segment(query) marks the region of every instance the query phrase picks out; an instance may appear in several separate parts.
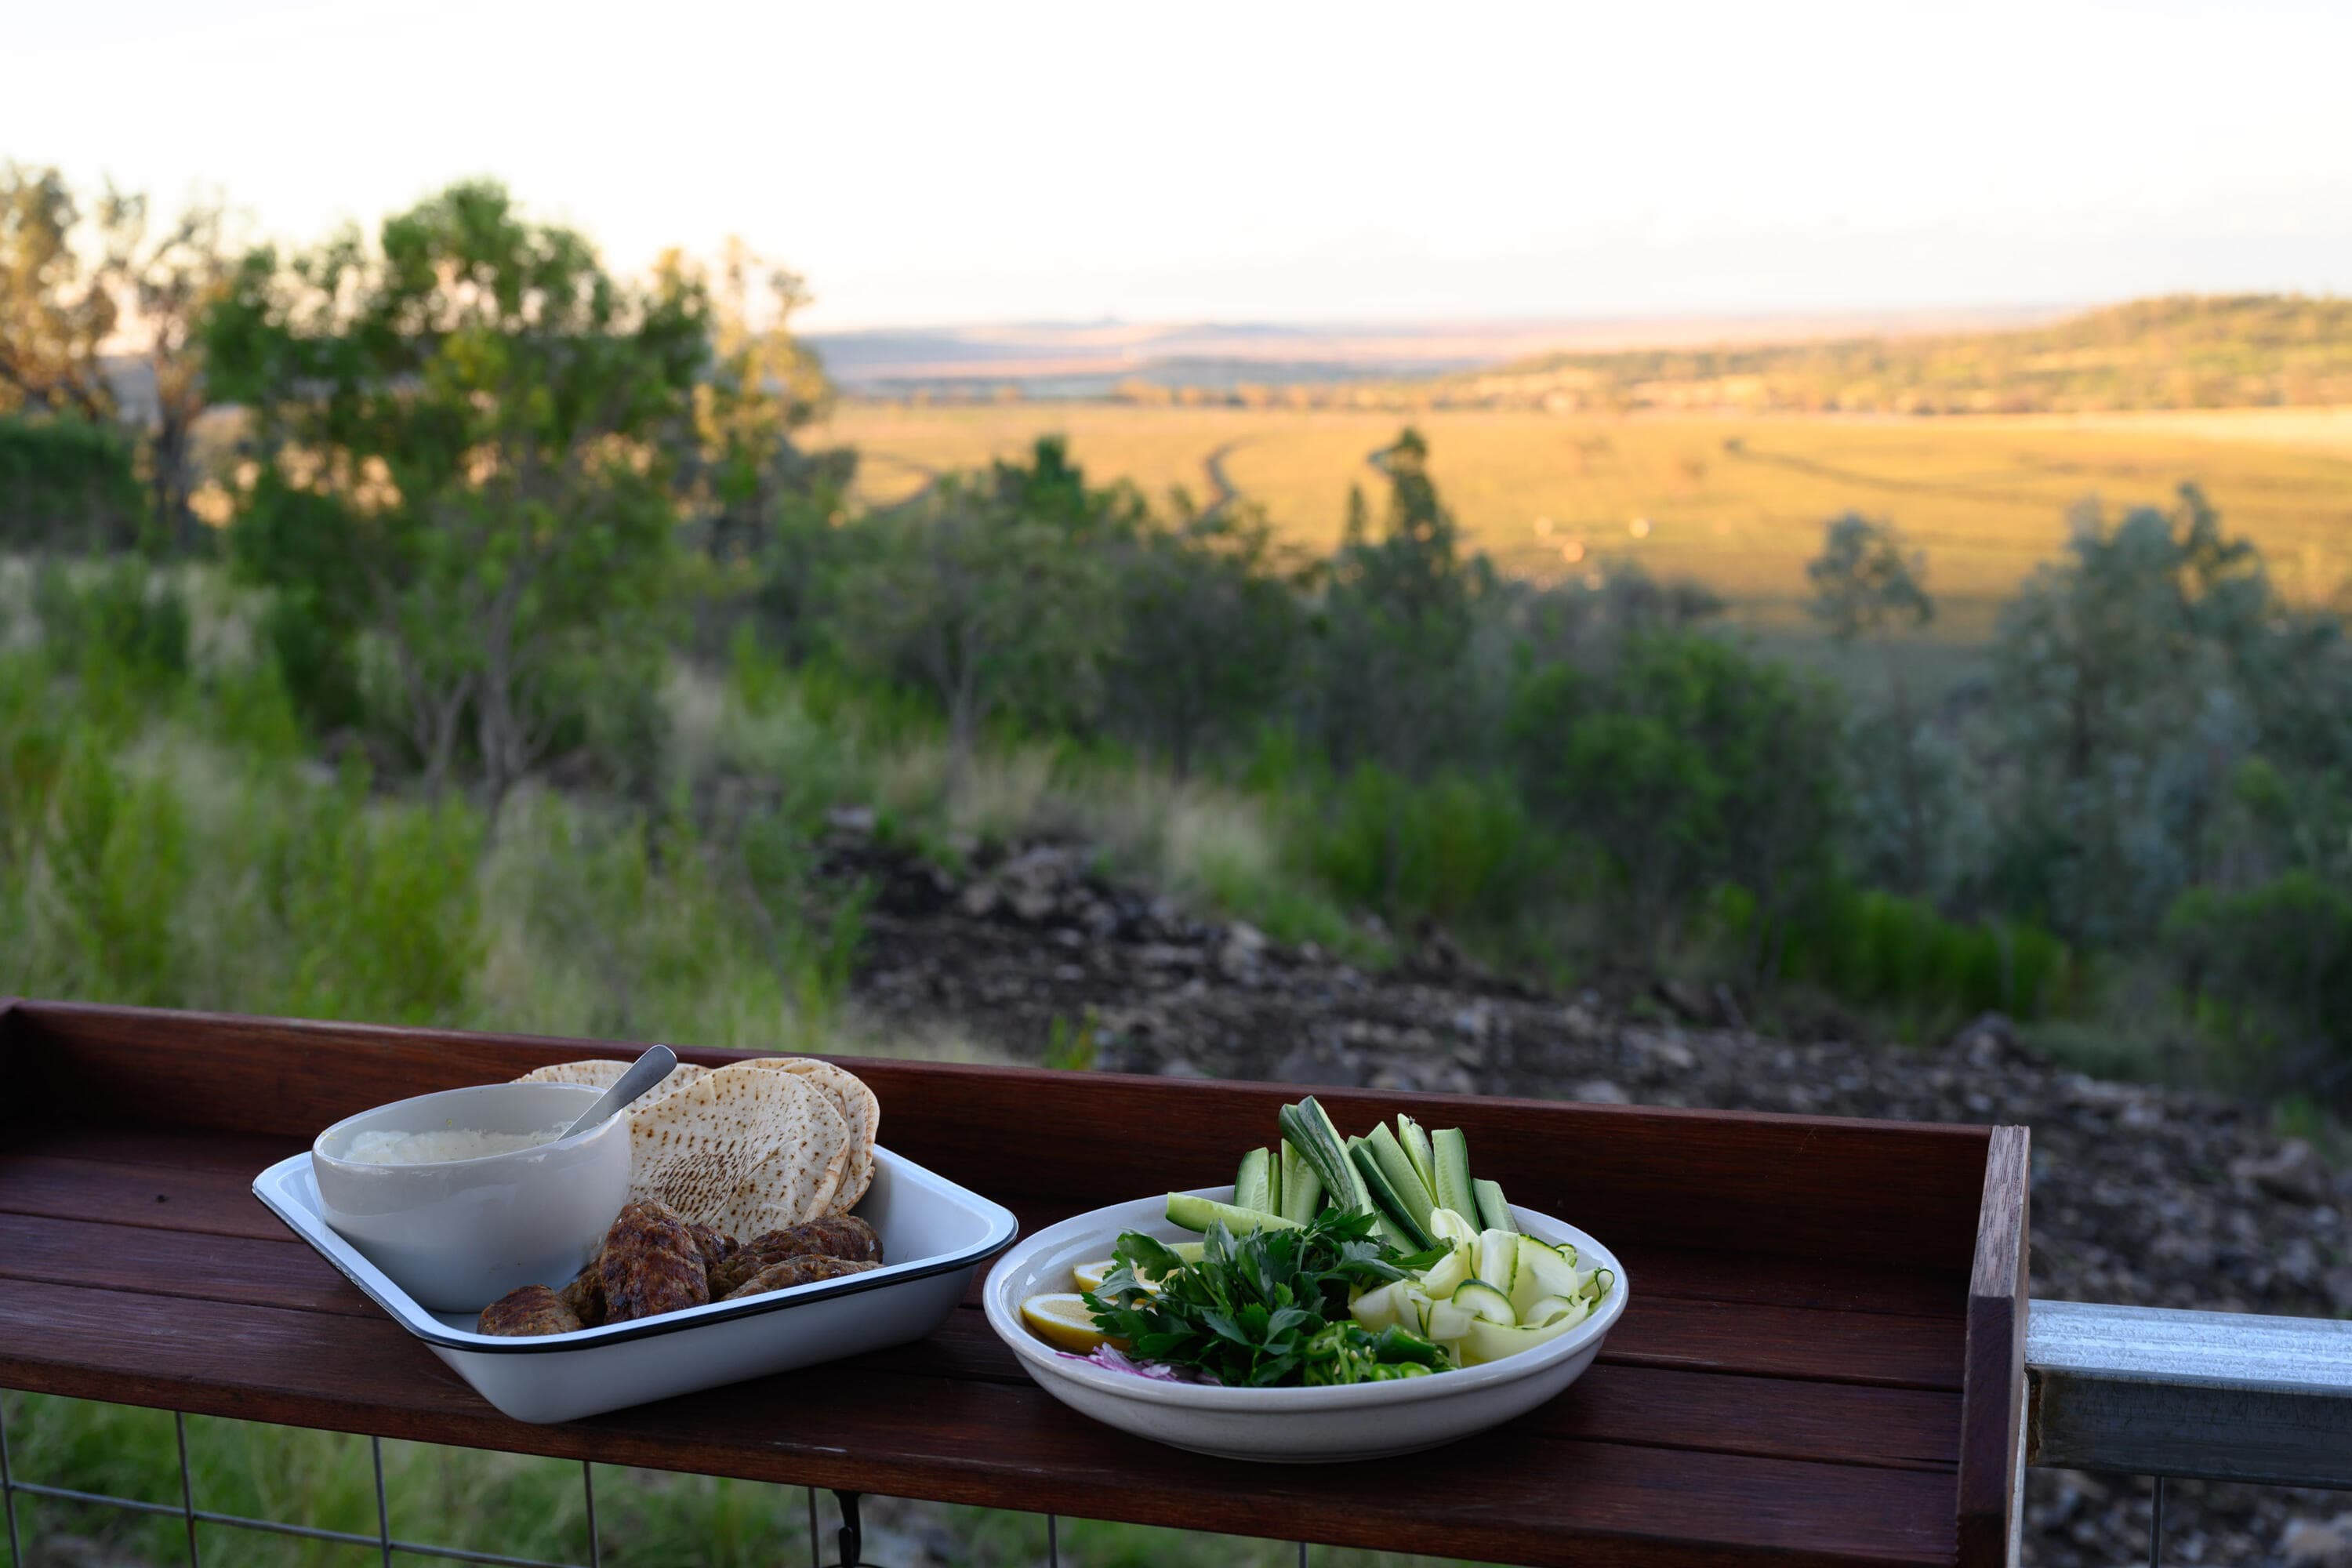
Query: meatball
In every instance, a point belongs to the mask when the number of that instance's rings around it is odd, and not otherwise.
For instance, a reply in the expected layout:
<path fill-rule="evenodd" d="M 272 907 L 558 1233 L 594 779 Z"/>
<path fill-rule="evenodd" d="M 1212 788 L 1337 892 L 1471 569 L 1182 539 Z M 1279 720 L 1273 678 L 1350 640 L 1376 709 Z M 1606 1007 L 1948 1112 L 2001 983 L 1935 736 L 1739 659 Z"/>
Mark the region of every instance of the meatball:
<path fill-rule="evenodd" d="M 876 1263 L 805 1254 L 791 1257 L 765 1267 L 722 1299 L 731 1300 L 760 1295 L 813 1282 L 867 1271 L 877 1267 Z"/>
<path fill-rule="evenodd" d="M 618 1323 L 706 1304 L 712 1297 L 701 1250 L 686 1222 L 657 1201 L 639 1200 L 625 1205 L 605 1237 L 598 1266 L 606 1324 Z"/>
<path fill-rule="evenodd" d="M 697 1242 L 707 1269 L 715 1269 L 735 1252 L 740 1245 L 734 1237 L 725 1235 L 710 1226 L 698 1222 L 688 1222 L 688 1228 Z"/>
<path fill-rule="evenodd" d="M 878 1264 L 883 1258 L 879 1237 L 866 1222 L 852 1215 L 831 1215 L 762 1234 L 741 1245 L 730 1258 L 711 1270 L 710 1283 L 713 1295 L 722 1299 L 735 1292 L 746 1281 L 769 1266 L 794 1257 L 814 1256 Z"/>
<path fill-rule="evenodd" d="M 584 1327 L 601 1326 L 606 1319 L 599 1258 L 592 1260 L 577 1277 L 558 1293 L 562 1302 L 579 1318 Z"/>
<path fill-rule="evenodd" d="M 534 1285 L 518 1289 L 482 1310 L 476 1331 L 486 1335 L 530 1336 L 574 1331 L 583 1327 L 582 1320 L 555 1291 L 545 1286 Z"/>

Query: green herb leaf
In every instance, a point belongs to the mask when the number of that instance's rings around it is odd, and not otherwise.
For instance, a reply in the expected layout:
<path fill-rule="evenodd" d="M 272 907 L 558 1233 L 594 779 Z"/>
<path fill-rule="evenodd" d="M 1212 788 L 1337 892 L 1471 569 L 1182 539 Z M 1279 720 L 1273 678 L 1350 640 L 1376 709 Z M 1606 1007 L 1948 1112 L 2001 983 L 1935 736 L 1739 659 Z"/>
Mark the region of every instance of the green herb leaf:
<path fill-rule="evenodd" d="M 1348 1315 L 1350 1293 L 1405 1277 L 1404 1260 L 1374 1238 L 1374 1215 L 1325 1209 L 1303 1228 L 1257 1230 L 1238 1236 L 1218 1224 L 1203 1237 L 1202 1258 L 1188 1265 L 1158 1240 L 1137 1232 L 1121 1235 L 1114 1254 L 1115 1267 L 1099 1290 L 1085 1297 L 1096 1324 L 1141 1359 L 1188 1367 L 1232 1386 L 1351 1383 L 1419 1374 L 1450 1364 L 1444 1349 L 1396 1328 L 1370 1335 Z"/>

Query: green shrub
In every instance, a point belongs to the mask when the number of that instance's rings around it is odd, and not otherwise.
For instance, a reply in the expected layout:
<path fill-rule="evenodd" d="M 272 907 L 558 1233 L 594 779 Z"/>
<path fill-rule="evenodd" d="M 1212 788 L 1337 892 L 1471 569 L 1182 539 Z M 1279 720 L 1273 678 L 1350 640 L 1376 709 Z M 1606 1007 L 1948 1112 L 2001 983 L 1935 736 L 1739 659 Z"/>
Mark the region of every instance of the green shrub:
<path fill-rule="evenodd" d="M 352 768 L 333 788 L 298 786 L 263 806 L 265 894 L 289 963 L 277 1010 L 298 1016 L 406 1024 L 441 1023 L 460 1016 L 481 950 L 476 877 L 485 836 L 478 813 L 459 804 L 370 803 L 364 772 Z"/>
<path fill-rule="evenodd" d="M 275 659 L 264 658 L 255 664 L 219 671 L 188 704 L 187 722 L 252 763 L 266 767 L 296 760 L 306 752 L 307 739 L 282 669 Z"/>
<path fill-rule="evenodd" d="M 1845 803 L 1838 759 L 1841 717 L 1827 689 L 1708 637 L 1688 632 L 1644 632 L 1630 637 L 1614 663 L 1596 675 L 1558 663 L 1537 669 L 1519 685 L 1508 728 L 1528 809 L 1555 830 L 1591 845 L 1605 864 L 1633 940 L 1654 958 L 1714 886 L 1731 880 L 1751 894 L 1746 969 L 1760 977 L 1780 926 L 1817 895 L 1829 878 Z"/>
<path fill-rule="evenodd" d="M 368 719 L 359 668 L 350 637 L 335 625 L 315 596 L 297 590 L 282 590 L 271 595 L 260 617 L 257 637 L 282 677 L 289 700 L 308 730 L 322 736 L 364 728 Z"/>
<path fill-rule="evenodd" d="M 0 417 L 0 548 L 90 554 L 130 548 L 138 542 L 146 521 L 145 493 L 138 479 L 131 437 L 124 428 L 70 417 Z"/>
<path fill-rule="evenodd" d="M 2065 1010 L 2077 1001 L 2074 958 L 2064 944 L 2037 925 L 2002 921 L 1960 921 L 1944 916 L 1925 901 L 1840 883 L 1824 890 L 1789 922 L 1775 973 L 1781 981 L 1817 986 L 1850 1005 L 1886 1013 L 1921 1027 L 1940 1026 L 1985 1011 L 2000 1011 L 2022 1022 Z M 1754 902 L 1738 888 L 1718 889 L 1712 906 L 1712 924 L 1745 944 Z"/>
<path fill-rule="evenodd" d="M 1325 798 L 1301 810 L 1299 826 L 1307 866 L 1344 901 L 1378 910 L 1393 922 L 1500 922 L 1517 914 L 1538 886 L 1544 863 L 1542 835 L 1528 820 L 1506 781 L 1447 773 L 1419 785 L 1375 763 L 1358 767 Z"/>
<path fill-rule="evenodd" d="M 39 660 L 28 656 L 0 656 L 0 865 L 20 864 L 37 847 L 45 820 L 47 805 L 66 755 L 68 711 L 57 702 L 47 670 Z"/>
<path fill-rule="evenodd" d="M 119 684 L 135 700 L 167 693 L 186 678 L 190 666 L 192 620 L 185 597 L 173 579 L 134 556 L 124 556 L 85 569 L 54 559 L 45 562 L 35 577 L 34 604 L 48 656 L 60 668 L 73 669 L 90 680 Z"/>
<path fill-rule="evenodd" d="M 2346 1063 L 2352 1062 L 2352 897 L 2307 870 L 2293 870 L 2243 892 L 2195 889 L 2177 900 L 2161 927 L 2162 948 L 2205 1038 L 2215 1047 L 2227 1072 L 2271 1089 L 2309 1088 L 2347 1100 Z"/>
<path fill-rule="evenodd" d="M 73 995 L 140 1005 L 169 1005 L 178 1000 L 184 956 L 177 941 L 181 900 L 192 876 L 185 815 L 167 778 L 131 778 L 116 769 L 99 732 L 87 729 L 75 736 L 57 778 L 45 855 L 58 909 L 57 928 Z"/>

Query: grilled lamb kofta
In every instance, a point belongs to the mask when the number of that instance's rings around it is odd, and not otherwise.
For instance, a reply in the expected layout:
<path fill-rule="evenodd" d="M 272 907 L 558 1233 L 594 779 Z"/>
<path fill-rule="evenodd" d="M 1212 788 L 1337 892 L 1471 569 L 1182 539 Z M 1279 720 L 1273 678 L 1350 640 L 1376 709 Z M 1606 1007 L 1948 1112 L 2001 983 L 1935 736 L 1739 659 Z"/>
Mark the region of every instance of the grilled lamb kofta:
<path fill-rule="evenodd" d="M 743 1284 L 769 1267 L 793 1258 L 814 1257 L 878 1265 L 882 1260 L 882 1245 L 877 1233 L 863 1219 L 845 1215 L 824 1216 L 799 1225 L 766 1232 L 744 1243 L 710 1272 L 709 1288 L 715 1300 L 736 1295 Z"/>
<path fill-rule="evenodd" d="M 572 1310 L 585 1327 L 601 1326 L 605 1321 L 605 1307 L 602 1283 L 600 1249 L 599 1257 L 592 1259 L 576 1278 L 558 1292 L 562 1303 Z"/>
<path fill-rule="evenodd" d="M 736 1239 L 706 1224 L 688 1221 L 688 1226 L 697 1243 L 707 1269 L 714 1270 L 736 1251 L 740 1245 Z"/>
<path fill-rule="evenodd" d="M 625 1205 L 606 1236 L 597 1267 L 608 1325 L 705 1304 L 713 1297 L 701 1247 L 686 1221 L 656 1200 L 635 1200 Z"/>
<path fill-rule="evenodd" d="M 543 1285 L 522 1286 L 483 1309 L 478 1322 L 478 1333 L 506 1336 L 532 1336 L 574 1331 L 583 1327 L 582 1320 L 555 1291 Z"/>
<path fill-rule="evenodd" d="M 766 1267 L 721 1299 L 733 1300 L 821 1280 L 866 1271 L 878 1266 L 873 1262 L 805 1254 L 788 1258 Z"/>

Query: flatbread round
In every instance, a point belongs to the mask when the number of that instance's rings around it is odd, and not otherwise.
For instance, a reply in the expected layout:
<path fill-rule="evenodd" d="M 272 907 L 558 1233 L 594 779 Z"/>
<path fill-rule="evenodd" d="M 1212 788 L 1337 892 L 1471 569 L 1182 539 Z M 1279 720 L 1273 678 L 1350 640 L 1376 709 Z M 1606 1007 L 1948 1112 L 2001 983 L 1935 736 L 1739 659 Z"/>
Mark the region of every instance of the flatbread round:
<path fill-rule="evenodd" d="M 755 1232 L 741 1228 L 740 1219 L 751 1205 L 738 1201 L 737 1194 L 778 1154 L 792 1155 L 755 1193 L 763 1199 L 829 1201 L 845 1154 L 847 1127 L 825 1099 L 792 1076 L 748 1070 L 740 1064 L 710 1072 L 644 1109 L 632 1108 L 632 1196 L 657 1198 L 684 1218 L 740 1237 Z M 789 1215 L 761 1229 L 799 1222 L 798 1207 Z"/>
<path fill-rule="evenodd" d="M 798 1224 L 829 1212 L 841 1184 L 856 1137 L 830 1099 L 803 1077 L 760 1071 L 755 1063 L 738 1063 L 712 1074 L 712 1081 L 737 1073 L 760 1085 L 762 1098 L 783 1087 L 793 1107 L 784 1122 L 784 1137 L 772 1152 L 740 1179 L 720 1210 L 706 1221 L 725 1234 L 743 1238 Z"/>
<path fill-rule="evenodd" d="M 780 1069 L 803 1078 L 824 1093 L 847 1121 L 853 1136 L 850 1155 L 840 1187 L 832 1200 L 829 1212 L 848 1213 L 870 1186 L 873 1168 L 872 1150 L 878 1134 L 880 1110 L 877 1097 L 861 1079 L 835 1064 L 809 1058 L 761 1058 L 755 1065 Z"/>
<path fill-rule="evenodd" d="M 512 1081 L 521 1082 L 558 1082 L 580 1084 L 609 1090 L 634 1064 L 630 1061 L 608 1058 L 594 1058 L 555 1064 L 536 1069 Z M 693 1063 L 679 1062 L 665 1079 L 632 1105 L 631 1112 L 639 1111 L 704 1077 L 709 1070 Z"/>

